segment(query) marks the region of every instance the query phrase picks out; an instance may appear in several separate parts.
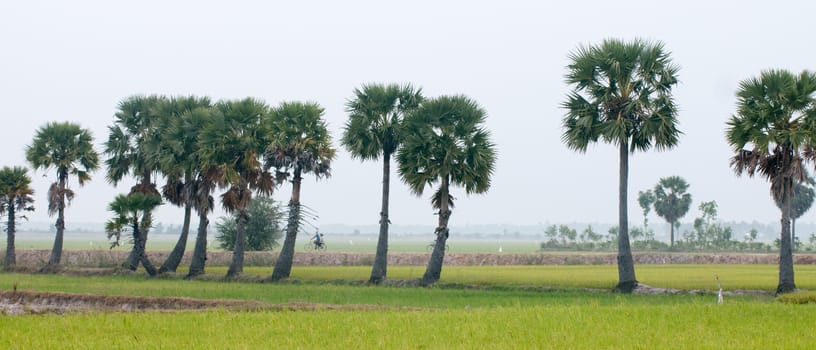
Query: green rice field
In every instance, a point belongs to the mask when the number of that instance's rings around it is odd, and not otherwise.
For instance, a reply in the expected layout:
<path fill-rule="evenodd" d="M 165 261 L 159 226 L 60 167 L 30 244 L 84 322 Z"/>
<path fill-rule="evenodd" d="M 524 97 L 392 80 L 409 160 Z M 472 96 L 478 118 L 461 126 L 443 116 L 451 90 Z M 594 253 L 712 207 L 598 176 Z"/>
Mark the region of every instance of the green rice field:
<path fill-rule="evenodd" d="M 736 289 L 759 289 L 767 292 L 742 295 L 726 294 L 724 305 L 717 305 L 715 293 L 700 293 L 619 295 L 606 291 L 615 281 L 614 266 L 551 266 L 445 267 L 440 285 L 432 288 L 363 285 L 369 271 L 364 267 L 294 267 L 292 279 L 285 283 L 227 282 L 219 280 L 224 268 L 209 268 L 207 278 L 185 282 L 179 274 L 150 279 L 142 274 L 102 276 L 23 274 L 0 273 L 0 290 L 10 290 L 15 283 L 20 290 L 55 291 L 90 294 L 252 300 L 273 304 L 346 305 L 340 310 L 239 311 L 109 312 L 0 316 L 0 349 L 192 348 L 201 349 L 320 348 L 470 349 L 474 348 L 573 349 L 625 348 L 809 349 L 816 340 L 812 327 L 816 319 L 816 304 L 799 305 L 780 302 L 769 293 L 775 288 L 775 265 L 647 265 L 637 267 L 639 280 L 652 286 L 685 289 L 716 289 L 712 273 L 718 273 L 727 293 Z M 816 290 L 816 267 L 796 266 L 798 287 Z M 416 278 L 422 273 L 422 267 L 390 267 L 390 278 Z M 246 275 L 269 275 L 271 268 L 248 268 Z"/>

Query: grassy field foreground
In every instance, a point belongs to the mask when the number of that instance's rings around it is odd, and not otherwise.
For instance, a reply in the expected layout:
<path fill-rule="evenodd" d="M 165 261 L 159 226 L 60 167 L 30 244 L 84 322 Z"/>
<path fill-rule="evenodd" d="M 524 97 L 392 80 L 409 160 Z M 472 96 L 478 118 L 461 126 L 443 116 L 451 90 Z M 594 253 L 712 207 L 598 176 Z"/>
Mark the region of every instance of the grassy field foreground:
<path fill-rule="evenodd" d="M 53 349 L 60 348 L 83 349 L 161 348 L 174 349 L 191 348 L 202 349 L 325 348 L 349 349 L 394 348 L 439 349 L 462 348 L 550 348 L 565 349 L 588 348 L 625 348 L 644 349 L 671 348 L 762 349 L 775 348 L 808 349 L 816 342 L 811 326 L 816 320 L 815 308 L 779 304 L 681 305 L 633 305 L 626 303 L 606 307 L 590 303 L 586 305 L 553 305 L 546 307 L 506 307 L 470 310 L 459 309 L 398 311 L 255 312 L 243 313 L 212 311 L 204 312 L 83 314 L 12 317 L 0 317 L 0 347 L 7 349 Z"/>
<path fill-rule="evenodd" d="M 367 277 L 366 271 L 353 267 L 295 267 L 291 283 L 229 283 L 213 280 L 183 281 L 179 275 L 152 279 L 140 274 L 119 276 L 89 276 L 0 274 L 0 289 L 9 291 L 15 282 L 20 289 L 110 295 L 169 296 L 214 299 L 256 300 L 269 303 L 306 303 L 348 305 L 344 311 L 277 311 L 237 312 L 222 310 L 188 312 L 81 313 L 11 316 L 0 316 L 0 349 L 113 348 L 197 348 L 208 349 L 319 348 L 652 348 L 810 348 L 816 341 L 812 326 L 816 321 L 816 305 L 781 304 L 769 294 L 728 296 L 724 305 L 717 305 L 714 294 L 642 295 L 623 295 L 582 290 L 615 282 L 609 266 L 527 266 L 523 267 L 452 267 L 443 269 L 443 284 L 435 288 L 373 287 L 349 282 Z M 638 266 L 638 278 L 653 285 L 692 289 L 708 285 L 713 289 L 712 268 L 735 289 L 756 286 L 769 291 L 775 287 L 774 266 L 736 265 L 713 266 L 691 265 L 687 266 Z M 797 266 L 797 277 L 800 287 L 813 285 L 815 270 L 812 266 Z M 388 269 L 393 278 L 422 273 L 406 268 Z M 562 284 L 553 291 L 537 288 L 554 284 Z M 268 274 L 265 269 L 251 270 L 246 273 Z M 354 305 L 380 305 L 379 310 Z M 221 274 L 217 268 L 208 272 Z M 478 288 L 463 286 L 477 284 Z"/>

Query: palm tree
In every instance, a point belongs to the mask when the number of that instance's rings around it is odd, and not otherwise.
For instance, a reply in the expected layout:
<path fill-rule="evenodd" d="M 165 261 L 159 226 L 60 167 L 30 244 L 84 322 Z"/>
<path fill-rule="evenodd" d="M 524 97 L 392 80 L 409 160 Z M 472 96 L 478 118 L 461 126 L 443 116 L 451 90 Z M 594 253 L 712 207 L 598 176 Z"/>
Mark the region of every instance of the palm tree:
<path fill-rule="evenodd" d="M 674 230 L 678 219 L 682 218 L 688 211 L 692 202 L 692 198 L 690 194 L 686 192 L 689 186 L 687 182 L 682 178 L 678 176 L 669 176 L 671 177 L 661 178 L 654 189 L 654 206 L 656 214 L 665 219 L 670 225 L 670 246 L 673 247 L 675 240 Z"/>
<path fill-rule="evenodd" d="M 119 103 L 114 122 L 109 128 L 109 136 L 104 148 L 104 152 L 108 157 L 105 161 L 107 169 L 106 179 L 115 186 L 126 176 L 132 174 L 137 180 L 137 184 L 131 188 L 130 194 L 138 192 L 147 194 L 160 195 L 153 180 L 153 175 L 157 172 L 158 166 L 156 157 L 149 156 L 149 149 L 159 142 L 159 134 L 160 124 L 167 120 L 157 113 L 157 106 L 166 98 L 154 95 L 148 96 L 134 95 L 123 100 Z M 143 211 L 142 226 L 138 232 L 144 236 L 136 240 L 124 266 L 134 271 L 137 267 L 139 257 L 145 255 L 145 246 L 152 221 L 152 211 Z"/>
<path fill-rule="evenodd" d="M 389 216 L 389 204 L 390 170 L 391 158 L 399 146 L 403 116 L 419 106 L 423 99 L 420 89 L 415 89 L 410 85 L 396 85 L 368 84 L 354 91 L 355 97 L 347 102 L 347 110 L 349 118 L 345 126 L 341 142 L 353 158 L 358 158 L 363 161 L 383 159 L 382 202 L 379 222 L 380 226 L 378 243 L 369 283 L 377 284 L 386 278 L 387 272 L 388 228 L 390 223 Z"/>
<path fill-rule="evenodd" d="M 399 150 L 397 156 L 400 177 L 406 182 L 413 193 L 419 196 L 423 194 L 427 186 L 439 185 L 431 199 L 433 208 L 438 210 L 438 225 L 435 230 L 436 242 L 421 283 L 427 286 L 439 281 L 449 232 L 448 223 L 454 203 L 454 198 L 450 193 L 450 186 L 462 186 L 467 194 L 484 193 L 489 189 L 496 159 L 495 146 L 490 140 L 490 134 L 482 125 L 486 117 L 485 111 L 474 101 L 464 96 L 457 96 L 443 96 L 425 101 L 421 106 L 405 118 L 403 137 L 403 145 Z"/>
<path fill-rule="evenodd" d="M 132 232 L 134 242 L 134 246 L 144 246 L 144 242 L 139 242 L 147 237 L 140 232 L 145 226 L 139 222 L 139 217 L 145 217 L 144 213 L 152 211 L 157 206 L 161 204 L 161 198 L 159 195 L 141 192 L 133 192 L 128 195 L 120 194 L 109 204 L 109 210 L 115 214 L 115 217 L 107 222 L 105 227 L 108 238 L 116 238 L 111 247 L 119 245 L 123 231 L 127 228 Z M 137 264 L 141 263 L 150 276 L 156 275 L 156 270 L 147 258 L 144 250 L 138 250 L 136 258 Z"/>
<path fill-rule="evenodd" d="M 816 197 L 816 193 L 813 186 L 816 185 L 816 181 L 810 177 L 809 177 L 803 182 L 794 184 L 791 197 L 791 234 L 792 248 L 795 252 L 796 246 L 796 236 L 795 232 L 796 222 L 800 217 L 810 209 L 814 201 L 814 197 Z M 777 206 L 781 211 L 785 205 L 781 201 L 775 200 Z"/>
<path fill-rule="evenodd" d="M 216 104 L 216 112 L 211 123 L 200 132 L 198 145 L 205 183 L 216 183 L 222 188 L 228 188 L 221 196 L 222 207 L 229 213 L 237 215 L 237 231 L 232 259 L 226 277 L 233 278 L 242 273 L 246 235 L 247 213 L 247 206 L 251 200 L 253 190 L 267 195 L 272 193 L 275 183 L 270 173 L 263 167 L 261 156 L 266 146 L 262 126 L 269 115 L 269 108 L 263 101 L 248 98 L 238 101 L 223 101 Z"/>
<path fill-rule="evenodd" d="M 565 81 L 574 87 L 562 105 L 567 111 L 563 121 L 564 132 L 561 140 L 571 149 L 582 153 L 586 151 L 590 143 L 595 143 L 599 139 L 619 147 L 619 207 L 618 262 L 619 282 L 614 290 L 630 293 L 637 285 L 629 238 L 628 215 L 628 164 L 629 154 L 637 150 L 646 151 L 653 147 L 659 150 L 669 149 L 675 146 L 681 133 L 677 128 L 677 110 L 671 94 L 672 87 L 677 84 L 678 67 L 672 63 L 661 42 L 652 43 L 637 39 L 631 42 L 609 39 L 596 46 L 582 46 L 569 55 L 570 63 Z"/>
<path fill-rule="evenodd" d="M 168 179 L 162 189 L 163 197 L 173 205 L 183 207 L 184 213 L 182 228 L 177 242 L 173 249 L 159 269 L 158 273 L 176 272 L 186 249 L 192 213 L 193 209 L 199 210 L 199 232 L 196 238 L 197 246 L 203 243 L 200 251 L 194 251 L 194 261 L 202 263 L 201 267 L 189 271 L 194 274 L 203 273 L 203 263 L 206 253 L 207 214 L 212 210 L 210 191 L 215 186 L 201 186 L 200 165 L 198 154 L 198 133 L 211 119 L 211 103 L 208 97 L 185 96 L 171 98 L 160 103 L 157 108 L 157 114 L 162 115 L 164 122 L 160 124 L 158 142 L 148 144 L 149 156 L 158 160 L 158 170 Z M 197 193 L 199 189 L 207 189 L 202 193 Z"/>
<path fill-rule="evenodd" d="M 783 203 L 781 211 L 781 228 L 778 294 L 796 290 L 794 278 L 791 229 L 791 199 L 795 184 L 807 181 L 806 164 L 816 162 L 816 134 L 816 73 L 805 71 L 797 75 L 785 70 L 769 70 L 763 72 L 757 77 L 741 81 L 737 93 L 737 113 L 727 121 L 727 139 L 735 153 L 730 163 L 737 175 L 747 174 L 750 178 L 759 173 L 771 183 L 770 192 L 774 199 Z"/>
<path fill-rule="evenodd" d="M 302 218 L 300 196 L 302 175 L 311 173 L 318 179 L 330 176 L 330 165 L 335 156 L 335 151 L 332 147 L 327 125 L 322 117 L 325 110 L 316 103 L 292 102 L 285 102 L 273 110 L 268 126 L 269 145 L 265 153 L 266 168 L 276 168 L 281 180 L 291 177 L 292 191 L 288 207 L 288 220 L 284 242 L 270 280 L 275 281 L 289 277 L 292 265 L 296 240 Z"/>
<path fill-rule="evenodd" d="M 26 211 L 34 211 L 33 204 L 34 200 L 33 196 L 34 192 L 30 187 L 31 179 L 27 174 L 27 169 L 20 167 L 16 167 L 10 168 L 6 166 L 0 170 L 0 214 L 7 213 L 7 241 L 5 261 L 5 267 L 8 268 L 16 264 L 15 240 L 16 226 L 16 220 L 18 216 L 25 218 L 22 214 Z"/>
<path fill-rule="evenodd" d="M 53 248 L 49 259 L 47 268 L 52 268 L 60 264 L 63 247 L 64 230 L 65 230 L 64 212 L 66 205 L 66 198 L 70 201 L 75 196 L 73 191 L 67 187 L 70 174 L 76 176 L 80 186 L 91 180 L 90 173 L 98 168 L 98 154 L 93 148 L 93 138 L 91 132 L 82 128 L 77 124 L 69 122 L 49 122 L 37 130 L 32 144 L 26 147 L 26 158 L 34 169 L 47 170 L 52 167 L 56 169 L 56 180 L 50 187 L 48 193 L 48 209 L 49 215 L 57 214 L 56 226 L 56 234 Z"/>

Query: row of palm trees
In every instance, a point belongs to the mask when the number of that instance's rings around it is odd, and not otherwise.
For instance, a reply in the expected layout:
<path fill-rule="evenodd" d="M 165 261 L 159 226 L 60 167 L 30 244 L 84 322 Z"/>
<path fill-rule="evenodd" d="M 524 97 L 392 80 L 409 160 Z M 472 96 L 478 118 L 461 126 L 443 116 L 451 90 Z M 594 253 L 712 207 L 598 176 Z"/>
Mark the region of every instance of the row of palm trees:
<path fill-rule="evenodd" d="M 652 149 L 665 150 L 675 147 L 682 132 L 677 127 L 677 108 L 670 90 L 678 83 L 678 66 L 672 62 L 662 43 L 637 39 L 629 42 L 610 38 L 595 46 L 581 46 L 570 54 L 566 82 L 573 88 L 561 106 L 567 111 L 562 121 L 564 132 L 561 140 L 571 149 L 584 153 L 590 144 L 600 141 L 619 146 L 619 208 L 618 263 L 619 280 L 616 290 L 631 292 L 637 285 L 629 240 L 627 208 L 628 174 L 628 158 L 630 153 Z M 765 70 L 757 77 L 741 81 L 737 91 L 737 111 L 727 122 L 726 137 L 735 154 L 729 163 L 737 175 L 761 175 L 771 183 L 771 196 L 781 204 L 781 245 L 777 294 L 795 290 L 791 233 L 791 199 L 796 185 L 807 180 L 806 166 L 816 164 L 816 73 L 805 71 L 797 75 L 785 70 Z"/>
<path fill-rule="evenodd" d="M 221 188 L 220 203 L 226 211 L 236 216 L 237 224 L 232 260 L 226 278 L 236 277 L 242 272 L 248 204 L 255 195 L 269 195 L 287 180 L 292 184 L 285 238 L 270 280 L 276 281 L 290 276 L 297 236 L 302 222 L 300 192 L 303 177 L 310 174 L 318 178 L 329 177 L 335 153 L 321 107 L 313 102 L 285 102 L 274 108 L 257 99 L 212 102 L 206 97 L 173 97 L 136 95 L 120 101 L 102 153 L 107 179 L 114 186 L 130 176 L 137 181 L 128 193 L 116 196 L 108 207 L 115 216 L 105 225 L 108 236 L 117 246 L 126 232 L 131 235 L 133 245 L 124 267 L 135 271 L 141 264 L 150 275 L 176 271 L 184 254 L 193 212 L 198 215 L 199 221 L 192 261 L 187 277 L 193 277 L 204 273 L 206 257 L 208 216 L 215 204 L 213 193 Z M 448 232 L 447 224 L 453 205 L 450 186 L 463 186 L 466 193 L 481 193 L 487 191 L 495 162 L 495 150 L 483 125 L 486 113 L 476 102 L 464 96 L 444 96 L 426 100 L 419 89 L 406 85 L 368 84 L 355 91 L 347 106 L 349 117 L 341 141 L 354 157 L 364 160 L 383 158 L 384 162 L 383 199 L 380 237 L 370 282 L 379 283 L 386 278 L 390 160 L 395 154 L 399 162 L 399 173 L 414 193 L 420 196 L 428 185 L 439 184 L 431 203 L 439 212 L 439 224 L 436 230 L 438 243 L 422 283 L 431 284 L 439 280 Z M 56 268 L 61 260 L 64 231 L 64 209 L 75 193 L 67 185 L 71 176 L 76 177 L 81 185 L 90 180 L 90 174 L 100 166 L 100 156 L 94 149 L 90 132 L 71 122 L 50 122 L 38 129 L 33 141 L 26 149 L 26 158 L 35 169 L 56 170 L 57 178 L 48 191 L 49 213 L 57 216 L 55 243 L 46 269 Z M 161 198 L 184 209 L 184 220 L 177 244 L 160 267 L 154 267 L 145 251 L 154 208 L 163 203 Z M 18 210 L 32 210 L 30 181 L 22 168 L 15 168 L 27 181 Z"/>
<path fill-rule="evenodd" d="M 190 277 L 204 272 L 207 214 L 213 207 L 212 193 L 217 186 L 225 190 L 220 199 L 224 208 L 238 217 L 235 251 L 227 277 L 241 273 L 246 206 L 254 193 L 268 194 L 285 179 L 293 182 L 286 237 L 271 280 L 289 277 L 300 213 L 300 187 L 303 174 L 328 177 L 334 153 L 320 107 L 313 103 L 289 102 L 272 109 L 259 100 L 222 101 L 211 105 L 208 98 L 186 97 L 133 96 L 121 103 L 105 149 L 108 180 L 115 184 L 128 174 L 138 179 L 130 193 L 158 194 L 152 175 L 161 173 L 167 181 L 161 192 L 170 203 L 185 207 L 185 225 L 177 247 L 159 271 L 175 271 L 185 245 L 191 210 L 199 213 L 199 228 Z M 422 282 L 429 285 L 439 279 L 449 232 L 447 226 L 455 198 L 449 193 L 452 185 L 464 187 L 466 193 L 483 193 L 489 188 L 496 155 L 488 132 L 482 127 L 486 112 L 465 96 L 444 96 L 427 100 L 413 86 L 370 84 L 356 90 L 346 106 L 349 116 L 341 141 L 353 156 L 362 160 L 383 159 L 383 187 L 379 242 L 370 281 L 375 284 L 386 278 L 389 212 L 390 159 L 396 154 L 399 174 L 414 194 L 421 195 L 429 185 L 438 185 L 431 199 L 438 212 L 437 239 Z M 677 110 L 671 91 L 678 81 L 678 69 L 661 42 L 608 40 L 593 46 L 581 46 L 569 55 L 566 82 L 573 88 L 564 102 L 563 141 L 570 149 L 584 153 L 590 144 L 600 141 L 616 145 L 619 150 L 619 184 L 618 283 L 615 290 L 630 292 L 638 285 L 629 239 L 628 210 L 628 158 L 634 151 L 667 150 L 677 145 L 682 132 L 678 129 Z M 767 70 L 758 77 L 742 81 L 737 92 L 738 110 L 727 123 L 726 137 L 735 154 L 730 163 L 736 174 L 761 175 L 771 182 L 771 195 L 783 205 L 778 294 L 795 290 L 790 223 L 792 189 L 807 178 L 806 165 L 816 163 L 816 74 L 806 71 L 798 75 L 782 70 Z M 36 168 L 56 168 L 57 180 L 49 190 L 49 212 L 57 213 L 57 235 L 49 264 L 59 263 L 64 225 L 65 199 L 74 195 L 65 185 L 69 175 L 77 176 L 81 185 L 99 163 L 88 132 L 71 123 L 49 123 L 38 131 L 33 144 L 26 149 L 28 161 Z M 141 220 L 119 220 L 139 227 L 138 235 L 147 237 L 151 208 L 141 209 Z M 145 240 L 136 236 L 128 267 L 147 261 L 143 253 Z"/>

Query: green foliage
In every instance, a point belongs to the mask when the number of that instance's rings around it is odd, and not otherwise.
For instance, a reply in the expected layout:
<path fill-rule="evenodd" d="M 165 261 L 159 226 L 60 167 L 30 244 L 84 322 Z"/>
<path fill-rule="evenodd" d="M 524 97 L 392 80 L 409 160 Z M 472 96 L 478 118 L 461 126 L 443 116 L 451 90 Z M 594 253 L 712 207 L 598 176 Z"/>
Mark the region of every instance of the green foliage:
<path fill-rule="evenodd" d="M 24 212 L 34 210 L 33 204 L 34 200 L 33 196 L 35 192 L 30 187 L 32 181 L 25 168 L 16 166 L 11 168 L 5 165 L 0 171 L 0 214 L 4 214 L 10 211 L 14 212 L 13 218 L 21 218 L 25 219 Z M 13 223 L 7 222 L 8 226 L 13 228 Z"/>
<path fill-rule="evenodd" d="M 591 225 L 586 227 L 579 235 L 577 230 L 572 228 L 567 225 L 551 225 L 545 228 L 544 233 L 548 240 L 541 243 L 539 247 L 543 250 L 607 250 L 613 248 L 610 241 L 603 242 L 604 237 L 600 234 L 594 231 Z"/>
<path fill-rule="evenodd" d="M 425 101 L 420 108 L 412 112 L 405 120 L 405 133 L 403 139 L 403 146 L 398 152 L 399 173 L 414 194 L 421 195 L 427 186 L 442 183 L 463 187 L 468 194 L 485 192 L 489 189 L 496 159 L 495 145 L 490 141 L 490 133 L 483 126 L 487 113 L 472 99 L 460 96 L 443 96 Z M 443 192 L 450 195 L 446 187 Z"/>
<path fill-rule="evenodd" d="M 312 174 L 318 179 L 330 176 L 332 161 L 335 157 L 336 150 L 332 147 L 331 140 L 327 125 L 323 118 L 324 110 L 318 103 L 294 101 L 296 102 L 284 102 L 272 110 L 270 118 L 265 121 L 264 128 L 268 145 L 264 151 L 265 165 L 270 168 L 276 168 L 279 172 L 279 176 L 291 176 L 290 172 Z"/>
<path fill-rule="evenodd" d="M 605 142 L 617 145 L 627 145 L 631 151 L 645 151 L 654 146 L 659 150 L 671 148 L 677 144 L 680 132 L 677 128 L 677 109 L 670 91 L 678 82 L 677 74 L 679 67 L 672 62 L 662 43 L 653 43 L 638 39 L 627 43 L 616 39 L 608 39 L 596 46 L 581 46 L 569 55 L 570 62 L 565 82 L 573 87 L 562 107 L 568 112 L 563 120 L 564 132 L 562 140 L 569 148 L 582 152 L 586 151 L 588 145 L 601 139 Z"/>
<path fill-rule="evenodd" d="M 123 194 L 117 195 L 108 207 L 109 211 L 113 212 L 114 217 L 105 223 L 105 228 L 108 239 L 115 238 L 110 247 L 120 246 L 121 237 L 124 232 L 129 231 L 135 236 L 141 227 L 150 227 L 151 222 L 145 222 L 139 223 L 139 218 L 143 213 L 152 211 L 157 206 L 162 204 L 160 195 L 139 192 L 135 192 L 127 195 Z"/>
<path fill-rule="evenodd" d="M 37 130 L 32 144 L 26 147 L 26 158 L 33 168 L 45 170 L 54 167 L 57 171 L 57 180 L 66 179 L 69 174 L 76 176 L 80 185 L 90 180 L 90 173 L 97 169 L 99 160 L 97 152 L 93 148 L 93 136 L 89 130 L 81 128 L 78 124 L 67 122 L 49 122 Z"/>
<path fill-rule="evenodd" d="M 420 88 L 416 89 L 409 84 L 404 85 L 392 84 L 387 85 L 379 84 L 366 84 L 360 89 L 355 89 L 353 98 L 347 102 L 346 107 L 349 118 L 345 125 L 341 142 L 353 157 L 363 160 L 378 159 L 381 154 L 392 155 L 400 145 L 402 131 L 403 117 L 418 107 L 424 99 Z"/>
<path fill-rule="evenodd" d="M 654 193 L 650 190 L 644 191 L 638 191 L 638 202 L 643 212 L 644 228 L 648 228 L 648 215 L 654 202 L 655 202 L 655 198 Z"/>
<path fill-rule="evenodd" d="M 814 186 L 816 183 L 813 178 L 809 177 L 803 182 L 796 182 L 793 186 L 790 200 L 791 210 L 790 216 L 793 221 L 799 218 L 810 209 L 814 201 L 814 197 L 816 197 L 816 191 L 814 191 Z M 776 206 L 782 211 L 784 204 L 781 200 L 775 200 Z"/>
<path fill-rule="evenodd" d="M 716 249 L 721 250 L 735 247 L 738 242 L 732 240 L 732 231 L 730 227 L 724 226 L 717 221 L 717 205 L 716 201 L 710 201 L 708 202 L 701 202 L 698 208 L 701 212 L 702 216 L 695 219 L 694 222 L 693 231 L 687 231 L 685 234 L 685 244 L 686 248 L 707 249 Z"/>
<path fill-rule="evenodd" d="M 270 250 L 278 246 L 282 233 L 281 223 L 283 219 L 283 214 L 280 207 L 271 197 L 261 196 L 256 196 L 250 202 L 247 208 L 247 212 L 248 218 L 246 230 L 246 251 L 265 251 Z M 230 217 L 221 217 L 216 226 L 219 233 L 216 237 L 220 247 L 225 250 L 232 251 L 234 246 L 237 227 L 237 221 L 234 215 Z"/>

